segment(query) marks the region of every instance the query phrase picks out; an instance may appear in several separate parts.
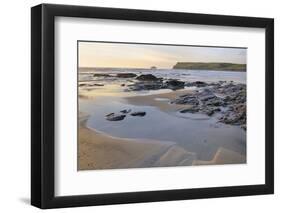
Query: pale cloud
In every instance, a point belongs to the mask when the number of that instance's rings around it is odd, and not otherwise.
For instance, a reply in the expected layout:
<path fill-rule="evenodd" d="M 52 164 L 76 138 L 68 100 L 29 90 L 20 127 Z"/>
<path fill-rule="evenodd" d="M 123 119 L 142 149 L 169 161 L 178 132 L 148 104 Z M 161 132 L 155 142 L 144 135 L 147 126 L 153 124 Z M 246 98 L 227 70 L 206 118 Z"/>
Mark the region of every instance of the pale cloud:
<path fill-rule="evenodd" d="M 119 67 L 142 68 L 148 68 L 152 66 L 155 66 L 159 68 L 170 68 L 178 62 L 218 62 L 241 63 L 246 63 L 246 48 L 224 48 L 212 47 L 190 46 L 153 45 L 139 44 L 115 43 L 91 42 L 79 42 L 79 67 Z"/>

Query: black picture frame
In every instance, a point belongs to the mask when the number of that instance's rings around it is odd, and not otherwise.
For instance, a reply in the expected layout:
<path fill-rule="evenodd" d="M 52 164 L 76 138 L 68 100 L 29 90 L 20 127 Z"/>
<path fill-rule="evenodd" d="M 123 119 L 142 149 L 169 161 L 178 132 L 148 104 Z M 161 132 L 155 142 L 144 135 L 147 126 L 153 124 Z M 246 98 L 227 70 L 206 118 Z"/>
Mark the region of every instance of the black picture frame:
<path fill-rule="evenodd" d="M 95 7 L 42 4 L 31 8 L 31 204 L 42 209 L 51 208 L 70 207 L 114 204 L 148 202 L 176 200 L 206 198 L 216 198 L 220 197 L 270 194 L 274 193 L 274 20 L 270 18 L 264 18 L 233 16 L 215 15 L 157 11 L 122 9 Z M 206 25 L 231 26 L 257 28 L 264 28 L 266 36 L 265 61 L 266 104 L 265 153 L 265 184 L 257 185 L 235 186 L 231 186 L 207 188 L 154 191 L 121 193 L 65 196 L 56 197 L 54 194 L 55 185 L 54 154 L 55 148 L 54 144 L 55 134 L 55 83 L 54 66 L 55 56 L 54 52 L 55 48 L 54 43 L 54 21 L 57 16 L 69 17 L 92 18 L 170 23 L 195 24 Z"/>

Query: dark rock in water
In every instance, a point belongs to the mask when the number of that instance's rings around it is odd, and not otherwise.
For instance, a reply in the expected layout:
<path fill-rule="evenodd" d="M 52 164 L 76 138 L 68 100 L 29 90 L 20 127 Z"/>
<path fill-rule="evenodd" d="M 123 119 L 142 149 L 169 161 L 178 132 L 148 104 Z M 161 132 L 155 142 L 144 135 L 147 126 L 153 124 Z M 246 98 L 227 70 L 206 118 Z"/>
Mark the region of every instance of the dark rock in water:
<path fill-rule="evenodd" d="M 210 116 L 214 114 L 214 111 L 210 109 L 208 109 L 204 112 L 209 116 Z"/>
<path fill-rule="evenodd" d="M 203 105 L 218 106 L 222 106 L 223 104 L 223 100 L 215 95 L 210 89 L 204 89 L 204 90 L 196 94 L 198 98 L 202 103 Z"/>
<path fill-rule="evenodd" d="M 106 120 L 111 121 L 118 121 L 122 120 L 127 116 L 123 114 L 119 115 L 121 114 L 109 113 L 111 114 L 106 115 Z"/>
<path fill-rule="evenodd" d="M 198 105 L 199 103 L 199 102 L 196 96 L 190 94 L 186 94 L 188 95 L 182 96 L 170 102 L 173 104 L 183 104 Z"/>
<path fill-rule="evenodd" d="M 146 75 L 140 75 L 137 79 L 142 81 L 136 82 L 134 84 L 128 85 L 128 91 L 133 91 L 150 90 L 154 90 L 165 89 L 169 88 L 175 90 L 179 89 L 184 88 L 184 82 L 183 82 L 176 80 L 168 80 L 167 82 L 163 83 L 163 79 L 159 78 L 157 78 L 154 76 L 150 74 Z M 147 80 L 144 80 L 145 79 Z M 149 80 L 150 79 L 152 80 Z"/>
<path fill-rule="evenodd" d="M 190 87 L 196 86 L 197 87 L 204 87 L 208 85 L 207 83 L 200 81 L 196 81 L 194 82 L 189 82 L 185 83 L 185 86 Z"/>
<path fill-rule="evenodd" d="M 186 82 L 185 85 L 187 87 L 192 87 L 196 85 L 192 82 Z"/>
<path fill-rule="evenodd" d="M 134 116 L 138 116 L 142 117 L 146 115 L 146 112 L 134 112 L 129 115 Z"/>
<path fill-rule="evenodd" d="M 162 82 L 160 81 L 148 81 L 144 82 L 137 82 L 133 84 L 127 86 L 129 87 L 129 91 L 133 91 L 150 90 L 156 90 L 165 88 Z"/>
<path fill-rule="evenodd" d="M 211 97 L 215 97 L 215 96 L 214 92 L 210 89 L 201 89 L 203 90 L 199 90 L 196 94 L 199 98 L 204 99 L 204 97 Z M 205 99 L 207 100 L 208 98 Z"/>
<path fill-rule="evenodd" d="M 207 86 L 207 83 L 200 81 L 195 81 L 196 86 L 198 87 L 202 87 Z"/>
<path fill-rule="evenodd" d="M 135 79 L 142 81 L 156 81 L 159 79 L 157 77 L 151 74 L 143 74 L 139 76 Z"/>
<path fill-rule="evenodd" d="M 204 113 L 208 115 L 208 116 L 212 116 L 215 112 L 219 112 L 222 110 L 220 108 L 216 107 L 206 107 L 208 108 L 203 108 L 202 111 Z"/>
<path fill-rule="evenodd" d="M 122 87 L 123 87 L 126 85 L 124 84 L 119 85 Z"/>
<path fill-rule="evenodd" d="M 213 106 L 220 106 L 224 105 L 224 103 L 220 98 L 216 97 L 209 99 L 206 101 L 204 101 L 204 105 Z"/>
<path fill-rule="evenodd" d="M 246 124 L 242 124 L 244 125 L 241 125 L 241 128 L 246 131 L 247 127 L 246 129 Z"/>
<path fill-rule="evenodd" d="M 108 117 L 114 115 L 114 113 L 110 113 L 104 116 Z"/>
<path fill-rule="evenodd" d="M 180 109 L 180 113 L 194 113 L 199 112 L 199 107 L 195 106 L 192 106 L 192 107 L 181 110 Z"/>
<path fill-rule="evenodd" d="M 131 109 L 126 110 L 128 109 L 123 109 L 125 110 L 121 110 L 120 112 L 126 114 L 131 112 Z"/>
<path fill-rule="evenodd" d="M 204 102 L 209 100 L 212 99 L 218 98 L 213 94 L 209 94 L 211 95 L 205 95 L 197 97 L 200 98 L 198 99 Z"/>
<path fill-rule="evenodd" d="M 93 86 L 104 86 L 104 84 L 100 84 L 97 83 L 93 84 Z"/>
<path fill-rule="evenodd" d="M 185 84 L 184 82 L 177 80 L 171 79 L 173 80 L 168 80 L 166 83 L 168 88 L 175 90 L 184 88 Z"/>
<path fill-rule="evenodd" d="M 219 92 L 223 94 L 227 94 L 227 96 L 223 99 L 226 104 L 229 105 L 237 104 L 241 103 L 245 103 L 246 101 L 246 85 L 244 84 L 238 84 L 236 85 L 231 83 L 221 87 L 219 90 Z"/>
<path fill-rule="evenodd" d="M 220 121 L 227 124 L 238 125 L 246 125 L 246 104 L 237 104 L 230 107 L 229 106 L 229 110 L 224 113 L 224 114 L 220 119 Z"/>
<path fill-rule="evenodd" d="M 221 87 L 218 91 L 218 92 L 226 94 L 231 94 L 246 90 L 246 85 L 244 84 L 238 84 L 228 83 L 230 84 L 226 84 L 222 86 Z"/>
<path fill-rule="evenodd" d="M 94 73 L 93 76 L 96 77 L 113 77 L 109 74 L 103 73 Z"/>
<path fill-rule="evenodd" d="M 120 78 L 133 78 L 137 76 L 136 74 L 132 73 L 117 73 L 117 75 L 116 76 Z"/>

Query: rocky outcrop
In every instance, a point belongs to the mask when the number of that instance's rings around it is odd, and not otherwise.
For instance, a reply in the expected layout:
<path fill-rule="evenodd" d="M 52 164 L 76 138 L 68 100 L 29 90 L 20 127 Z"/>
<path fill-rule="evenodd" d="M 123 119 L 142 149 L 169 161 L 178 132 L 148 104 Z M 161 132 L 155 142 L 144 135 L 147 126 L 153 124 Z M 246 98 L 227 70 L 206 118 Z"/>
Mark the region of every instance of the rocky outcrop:
<path fill-rule="evenodd" d="M 192 94 L 185 94 L 187 95 L 178 96 L 180 97 L 170 102 L 173 104 L 183 104 L 194 105 L 192 106 L 196 105 L 199 105 L 199 101 L 197 97 L 198 96 L 196 96 Z"/>
<path fill-rule="evenodd" d="M 206 82 L 198 81 L 194 81 L 196 82 L 187 82 L 186 81 L 185 86 L 190 87 L 204 87 L 208 85 Z"/>
<path fill-rule="evenodd" d="M 173 79 L 166 81 L 167 88 L 174 90 L 180 89 L 184 88 L 185 84 L 185 82 Z"/>
<path fill-rule="evenodd" d="M 140 81 L 156 81 L 159 79 L 157 77 L 151 74 L 143 74 L 141 75 L 136 78 L 136 79 Z"/>
<path fill-rule="evenodd" d="M 153 90 L 164 89 L 165 87 L 165 86 L 161 80 L 157 81 L 143 81 L 137 82 L 133 84 L 128 85 L 128 91 L 134 91 L 149 90 Z"/>
<path fill-rule="evenodd" d="M 93 77 L 114 77 L 112 75 L 104 73 L 95 73 L 94 72 Z"/>
<path fill-rule="evenodd" d="M 179 104 L 188 105 L 188 107 L 184 109 L 180 110 L 180 113 L 202 113 L 211 116 L 218 112 L 217 117 L 219 121 L 226 124 L 237 125 L 246 130 L 246 84 L 238 84 L 221 82 L 195 92 L 188 93 L 180 96 L 174 100 L 171 101 L 171 104 Z"/>
<path fill-rule="evenodd" d="M 118 73 L 117 72 L 116 77 L 121 78 L 133 78 L 137 76 L 136 74 L 132 73 Z"/>
<path fill-rule="evenodd" d="M 236 104 L 234 105 L 229 107 L 229 109 L 220 117 L 220 121 L 227 124 L 240 125 L 244 129 L 246 129 L 246 104 Z"/>

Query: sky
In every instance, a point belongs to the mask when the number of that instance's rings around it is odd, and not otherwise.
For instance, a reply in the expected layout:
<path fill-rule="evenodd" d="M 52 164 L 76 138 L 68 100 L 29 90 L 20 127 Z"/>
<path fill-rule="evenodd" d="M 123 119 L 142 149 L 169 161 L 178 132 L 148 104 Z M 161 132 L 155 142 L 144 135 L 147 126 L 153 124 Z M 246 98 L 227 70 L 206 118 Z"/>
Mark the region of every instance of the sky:
<path fill-rule="evenodd" d="M 137 44 L 121 43 L 86 42 L 79 42 L 78 45 L 79 51 L 79 67 L 104 67 L 127 68 L 148 68 L 155 66 L 158 68 L 171 68 L 178 62 L 220 62 L 233 63 L 246 64 L 246 55 L 247 49 L 243 48 L 230 48 L 214 47 L 192 46 L 182 46 Z"/>

